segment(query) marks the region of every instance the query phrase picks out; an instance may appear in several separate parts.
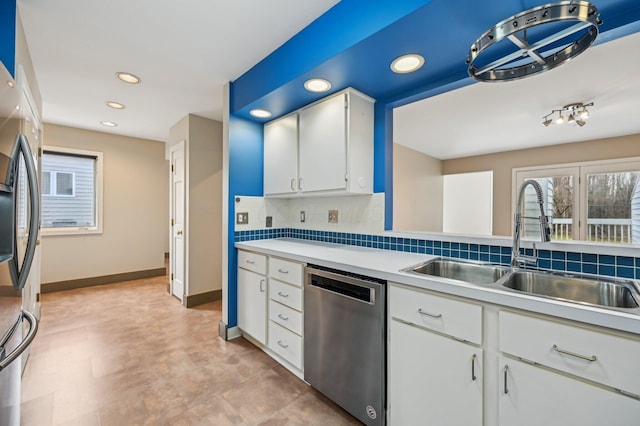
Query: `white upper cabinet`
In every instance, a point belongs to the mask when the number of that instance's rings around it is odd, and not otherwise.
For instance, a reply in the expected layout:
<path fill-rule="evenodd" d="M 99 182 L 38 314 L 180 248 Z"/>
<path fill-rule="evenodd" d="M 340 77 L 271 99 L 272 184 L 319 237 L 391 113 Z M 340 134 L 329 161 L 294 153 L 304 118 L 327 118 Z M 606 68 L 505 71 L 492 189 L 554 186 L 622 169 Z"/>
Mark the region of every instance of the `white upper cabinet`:
<path fill-rule="evenodd" d="M 371 194 L 373 190 L 373 152 L 374 100 L 352 89 L 347 89 L 306 107 L 296 113 L 265 125 L 265 161 L 264 192 L 265 196 L 289 196 L 334 195 L 343 193 L 362 194 Z M 291 129 L 295 121 L 297 125 L 295 132 Z M 293 142 L 295 133 L 297 144 Z"/>
<path fill-rule="evenodd" d="M 289 195 L 297 193 L 298 183 L 298 114 L 296 113 L 266 124 L 264 127 L 264 195 Z"/>

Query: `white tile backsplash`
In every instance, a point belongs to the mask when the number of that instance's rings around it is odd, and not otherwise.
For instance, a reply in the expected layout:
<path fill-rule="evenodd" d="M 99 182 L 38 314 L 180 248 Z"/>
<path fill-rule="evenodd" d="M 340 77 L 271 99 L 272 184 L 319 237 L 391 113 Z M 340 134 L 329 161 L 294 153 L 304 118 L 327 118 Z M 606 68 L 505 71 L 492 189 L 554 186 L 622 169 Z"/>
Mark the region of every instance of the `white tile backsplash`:
<path fill-rule="evenodd" d="M 273 216 L 273 228 L 292 228 L 342 232 L 376 234 L 384 231 L 384 192 L 370 195 L 282 199 L 258 197 L 238 196 L 239 200 L 235 204 L 235 212 L 249 212 L 249 224 L 235 225 L 235 231 L 247 231 L 265 229 L 266 216 Z M 339 218 L 338 223 L 328 223 L 328 212 L 331 208 L 339 211 Z M 299 221 L 300 211 L 305 211 L 306 219 L 304 223 Z"/>

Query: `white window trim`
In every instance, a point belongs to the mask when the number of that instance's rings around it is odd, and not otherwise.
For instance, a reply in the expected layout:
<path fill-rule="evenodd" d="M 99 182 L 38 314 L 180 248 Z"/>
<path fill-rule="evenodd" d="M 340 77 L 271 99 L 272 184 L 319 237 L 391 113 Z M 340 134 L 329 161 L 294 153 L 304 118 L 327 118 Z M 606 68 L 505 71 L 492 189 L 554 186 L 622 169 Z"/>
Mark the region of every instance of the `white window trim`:
<path fill-rule="evenodd" d="M 47 170 L 46 172 L 50 174 L 49 194 L 42 194 L 42 196 L 53 197 L 72 198 L 76 196 L 75 192 L 76 182 L 76 176 L 75 172 L 69 172 L 53 170 Z M 70 174 L 72 177 L 72 194 L 57 194 L 57 174 Z M 52 191 L 55 187 L 55 193 Z M 43 169 L 43 173 L 45 172 Z"/>
<path fill-rule="evenodd" d="M 555 174 L 572 175 L 575 182 L 581 182 L 577 185 L 579 190 L 574 192 L 574 203 L 578 208 L 578 214 L 573 217 L 574 241 L 563 241 L 562 244 L 590 244 L 591 242 L 585 240 L 586 227 L 578 228 L 578 221 L 583 224 L 587 223 L 587 211 L 585 203 L 587 198 L 586 176 L 590 174 L 599 173 L 632 171 L 637 170 L 640 163 L 640 157 L 616 158 L 615 159 L 556 164 L 554 165 L 532 166 L 512 169 L 512 189 L 511 218 L 515 213 L 515 201 L 517 197 L 517 192 L 524 179 L 548 176 L 548 171 L 552 169 Z M 595 243 L 617 246 L 637 247 L 637 244 L 610 243 Z M 513 233 L 513 222 L 511 222 L 511 232 Z"/>
<path fill-rule="evenodd" d="M 76 227 L 42 228 L 41 231 L 43 237 L 52 236 L 79 235 L 92 234 L 103 234 L 103 153 L 101 152 L 78 149 L 72 148 L 44 145 L 42 149 L 46 151 L 54 152 L 64 154 L 72 154 L 92 157 L 96 157 L 95 195 L 95 200 L 96 204 L 95 209 L 95 221 L 96 225 L 92 227 Z"/>

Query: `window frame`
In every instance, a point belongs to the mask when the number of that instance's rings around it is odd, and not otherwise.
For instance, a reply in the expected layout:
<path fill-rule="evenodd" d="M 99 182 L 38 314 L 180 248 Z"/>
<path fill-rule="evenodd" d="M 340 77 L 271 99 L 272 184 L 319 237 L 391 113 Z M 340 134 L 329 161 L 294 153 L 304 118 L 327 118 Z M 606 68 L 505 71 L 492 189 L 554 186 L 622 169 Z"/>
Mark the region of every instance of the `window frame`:
<path fill-rule="evenodd" d="M 44 171 L 43 169 L 42 173 L 49 173 L 50 176 L 49 181 L 49 194 L 42 193 L 42 197 L 51 197 L 72 198 L 76 196 L 76 190 L 75 192 L 76 184 L 76 172 L 66 172 L 62 171 L 52 170 Z M 66 174 L 71 175 L 72 189 L 72 194 L 61 194 L 57 192 L 57 178 L 59 174 Z M 55 188 L 55 193 L 51 190 Z"/>
<path fill-rule="evenodd" d="M 591 243 L 587 238 L 587 202 L 588 198 L 587 175 L 592 174 L 640 171 L 640 157 L 621 158 L 550 165 L 521 167 L 512 169 L 512 191 L 511 218 L 515 213 L 515 201 L 517 197 L 517 193 L 524 180 L 547 177 L 551 174 L 555 175 L 572 176 L 576 185 L 574 193 L 573 237 L 572 242 L 577 243 Z M 600 244 L 609 244 L 619 246 L 636 246 L 639 244 L 629 243 L 612 243 L 596 242 Z M 513 234 L 513 222 L 510 227 Z"/>
<path fill-rule="evenodd" d="M 95 192 L 94 196 L 95 204 L 95 225 L 90 227 L 86 226 L 66 227 L 41 227 L 41 232 L 43 236 L 83 235 L 90 234 L 103 234 L 103 228 L 103 154 L 102 152 L 80 149 L 47 145 L 43 145 L 42 149 L 43 155 L 50 153 L 59 155 L 80 156 L 95 158 Z M 72 197 L 68 195 L 46 195 L 45 197 Z M 74 188 L 75 186 L 75 172 L 74 175 Z"/>

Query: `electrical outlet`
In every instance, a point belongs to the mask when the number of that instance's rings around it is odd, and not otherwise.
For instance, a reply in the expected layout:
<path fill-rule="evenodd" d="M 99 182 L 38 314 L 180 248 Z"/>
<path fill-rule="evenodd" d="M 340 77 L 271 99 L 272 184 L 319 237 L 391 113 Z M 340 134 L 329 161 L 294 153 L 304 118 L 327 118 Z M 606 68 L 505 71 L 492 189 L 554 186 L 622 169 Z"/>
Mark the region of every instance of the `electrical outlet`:
<path fill-rule="evenodd" d="M 338 210 L 329 210 L 328 215 L 328 222 L 331 223 L 338 223 Z"/>
<path fill-rule="evenodd" d="M 236 214 L 236 224 L 248 224 L 249 218 L 249 213 L 247 212 L 239 212 L 237 213 Z"/>
<path fill-rule="evenodd" d="M 267 228 L 272 227 L 272 216 L 266 216 L 266 223 L 265 225 Z"/>
<path fill-rule="evenodd" d="M 300 222 L 305 222 L 306 218 L 305 217 L 305 211 L 300 211 Z"/>

